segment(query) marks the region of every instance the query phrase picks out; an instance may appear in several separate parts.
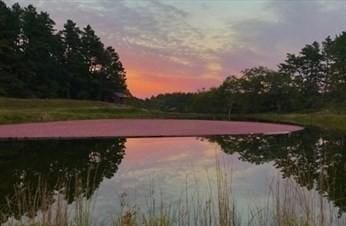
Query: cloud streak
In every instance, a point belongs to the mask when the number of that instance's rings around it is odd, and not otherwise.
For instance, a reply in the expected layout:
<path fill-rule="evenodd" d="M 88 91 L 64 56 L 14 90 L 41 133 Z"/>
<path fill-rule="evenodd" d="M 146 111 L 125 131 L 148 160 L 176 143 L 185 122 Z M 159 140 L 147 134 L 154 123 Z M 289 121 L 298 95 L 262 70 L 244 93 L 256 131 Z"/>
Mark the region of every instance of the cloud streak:
<path fill-rule="evenodd" d="M 144 97 L 166 91 L 191 91 L 217 85 L 229 74 L 236 73 L 245 68 L 258 65 L 263 65 L 274 67 L 284 58 L 286 52 L 296 51 L 304 45 L 315 40 L 320 41 L 328 35 L 333 35 L 346 29 L 346 3 L 342 1 L 216 1 L 199 1 L 193 0 L 183 1 L 133 0 L 121 0 L 117 1 L 105 0 L 76 0 L 72 1 L 62 0 L 24 0 L 18 2 L 22 5 L 33 4 L 41 10 L 48 11 L 57 23 L 57 28 L 61 28 L 67 19 L 72 19 L 82 26 L 90 23 L 107 45 L 112 45 L 118 51 L 128 73 L 128 80 L 131 91 L 136 95 Z"/>
<path fill-rule="evenodd" d="M 297 52 L 306 44 L 316 41 L 321 41 L 329 35 L 333 36 L 346 29 L 346 3 L 343 1 L 271 1 L 263 4 L 263 7 L 272 12 L 273 18 L 269 21 L 247 20 L 234 24 L 230 21 L 229 26 L 235 31 L 237 42 L 241 48 L 227 49 L 221 55 L 223 66 L 227 71 L 232 71 L 236 72 L 242 69 L 260 64 L 273 67 L 283 60 L 287 52 Z"/>

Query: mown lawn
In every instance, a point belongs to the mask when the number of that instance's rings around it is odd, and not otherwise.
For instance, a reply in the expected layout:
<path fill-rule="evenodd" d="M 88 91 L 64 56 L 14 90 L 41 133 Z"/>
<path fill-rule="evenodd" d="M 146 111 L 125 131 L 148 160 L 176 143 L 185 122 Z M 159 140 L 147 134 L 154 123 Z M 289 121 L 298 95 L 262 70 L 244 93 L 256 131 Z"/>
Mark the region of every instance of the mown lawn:
<path fill-rule="evenodd" d="M 66 100 L 60 99 L 26 99 L 4 98 L 0 98 L 0 124 L 20 123 L 29 122 L 36 122 L 53 121 L 66 120 L 89 119 L 100 119 L 123 118 L 177 118 L 204 119 L 210 116 L 203 114 L 194 114 L 168 113 L 155 110 L 151 110 L 123 105 L 118 105 L 113 103 L 109 103 L 97 101 Z"/>
<path fill-rule="evenodd" d="M 313 126 L 322 128 L 335 130 L 346 131 L 346 113 L 329 111 L 325 110 L 326 111 L 322 111 L 307 113 L 295 113 L 283 114 L 271 113 L 259 114 L 247 115 L 244 117 L 253 120 L 267 121 L 274 122 L 289 123 L 296 124 L 304 126 Z"/>
<path fill-rule="evenodd" d="M 61 99 L 28 99 L 0 98 L 0 124 L 31 122 L 53 121 L 66 120 L 89 119 L 131 118 L 166 118 L 189 119 L 229 119 L 224 115 L 201 114 L 195 113 L 184 113 L 164 112 L 156 110 L 151 110 L 123 105 L 118 105 L 111 103 L 96 101 L 67 100 Z M 278 122 L 296 124 L 304 126 L 315 126 L 323 128 L 346 131 L 346 108 L 326 110 L 316 112 L 290 113 L 286 114 L 270 113 L 257 114 L 235 115 L 231 115 L 231 120 L 250 120 L 257 121 Z"/>
<path fill-rule="evenodd" d="M 111 118 L 138 117 L 145 117 L 145 116 L 154 114 L 157 112 L 150 112 L 144 109 L 137 109 L 132 107 L 117 105 L 109 103 L 94 101 L 63 100 L 59 99 L 50 100 L 34 99 L 24 99 L 0 98 L 0 124 L 13 123 L 30 122 L 63 120 L 86 119 Z"/>

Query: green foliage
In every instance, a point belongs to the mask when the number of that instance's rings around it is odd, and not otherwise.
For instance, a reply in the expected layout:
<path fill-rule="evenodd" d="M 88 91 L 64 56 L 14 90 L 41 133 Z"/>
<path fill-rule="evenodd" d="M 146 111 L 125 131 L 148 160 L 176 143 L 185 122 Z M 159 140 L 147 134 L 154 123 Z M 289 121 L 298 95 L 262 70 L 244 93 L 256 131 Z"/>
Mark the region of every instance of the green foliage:
<path fill-rule="evenodd" d="M 90 25 L 81 30 L 73 21 L 68 20 L 61 31 L 56 32 L 54 28 L 55 23 L 46 12 L 37 12 L 35 7 L 31 5 L 23 8 L 17 3 L 10 8 L 0 0 L 0 96 L 32 98 L 63 98 L 105 100 L 112 98 L 115 92 L 128 93 L 126 82 L 126 75 L 118 55 L 112 47 L 105 47 Z"/>
<path fill-rule="evenodd" d="M 146 105 L 149 107 L 157 108 L 164 111 L 169 111 L 186 112 L 191 111 L 191 108 L 190 103 L 192 100 L 193 94 L 191 93 L 173 93 L 169 94 L 161 94 L 151 99 L 146 101 Z"/>

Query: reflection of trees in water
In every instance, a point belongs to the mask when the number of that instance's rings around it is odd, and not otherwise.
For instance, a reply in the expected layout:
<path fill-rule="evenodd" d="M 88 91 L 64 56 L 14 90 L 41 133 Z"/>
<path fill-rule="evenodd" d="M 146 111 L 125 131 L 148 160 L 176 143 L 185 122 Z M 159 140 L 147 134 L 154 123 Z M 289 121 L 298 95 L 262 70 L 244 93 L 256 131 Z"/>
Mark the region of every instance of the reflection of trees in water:
<path fill-rule="evenodd" d="M 273 162 L 274 166 L 280 170 L 284 178 L 289 177 L 294 178 L 297 183 L 310 189 L 314 188 L 333 202 L 339 208 L 341 212 L 346 212 L 346 135 L 338 133 L 314 129 L 307 129 L 304 131 L 286 135 L 264 136 L 247 136 L 243 137 L 231 136 L 213 137 L 208 140 L 218 143 L 225 153 L 231 154 L 235 153 L 239 153 L 241 161 L 242 160 L 257 164 L 261 164 L 267 162 Z"/>
<path fill-rule="evenodd" d="M 26 198 L 35 199 L 35 192 L 44 188 L 48 199 L 53 203 L 53 196 L 55 191 L 65 191 L 68 202 L 72 202 L 76 192 L 80 195 L 90 197 L 102 181 L 103 179 L 112 177 L 117 170 L 125 151 L 125 139 L 114 139 L 110 140 L 78 140 L 64 141 L 60 140 L 40 141 L 14 141 L 0 142 L 0 213 L 19 215 L 26 211 L 17 212 L 15 207 L 16 201 L 7 203 L 6 199 L 14 199 L 20 190 L 26 189 Z M 3 221 L 7 216 L 3 216 Z"/>

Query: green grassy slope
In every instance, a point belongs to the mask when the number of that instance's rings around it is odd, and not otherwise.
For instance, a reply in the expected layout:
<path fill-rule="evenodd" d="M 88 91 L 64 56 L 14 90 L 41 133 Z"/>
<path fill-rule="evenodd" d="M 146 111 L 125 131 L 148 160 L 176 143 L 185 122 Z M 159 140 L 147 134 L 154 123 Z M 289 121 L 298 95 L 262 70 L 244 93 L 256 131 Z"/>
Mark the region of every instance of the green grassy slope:
<path fill-rule="evenodd" d="M 0 124 L 15 123 L 49 121 L 87 119 L 131 118 L 174 118 L 197 119 L 226 119 L 226 115 L 215 115 L 190 113 L 186 114 L 180 113 L 164 112 L 132 107 L 97 101 L 66 100 L 60 99 L 26 99 L 0 98 Z M 346 109 L 337 109 L 332 110 L 326 110 L 317 112 L 281 114 L 273 113 L 242 115 L 233 115 L 230 119 L 237 120 L 249 120 L 277 122 L 297 124 L 305 126 L 315 126 L 328 129 L 342 130 L 346 132 Z"/>
<path fill-rule="evenodd" d="M 296 124 L 304 126 L 313 126 L 328 129 L 346 131 L 346 112 L 342 112 L 330 111 L 326 110 L 322 111 L 307 113 L 294 113 L 282 114 L 272 113 L 260 114 L 246 115 L 246 118 L 253 120 L 267 121 L 274 122 L 289 123 Z"/>
<path fill-rule="evenodd" d="M 151 110 L 122 105 L 117 105 L 113 103 L 109 103 L 97 101 L 67 100 L 61 99 L 26 99 L 4 98 L 0 98 L 0 124 L 20 123 L 29 122 L 57 121 L 62 120 L 93 119 L 125 118 L 204 118 L 208 118 L 209 116 L 202 114 L 193 114 L 167 113 L 155 110 Z"/>
<path fill-rule="evenodd" d="M 84 119 L 113 118 L 144 117 L 154 115 L 158 112 L 150 112 L 144 109 L 138 109 L 127 106 L 121 106 L 109 103 L 94 101 L 65 100 L 57 99 L 52 100 L 32 99 L 24 99 L 0 98 L 0 124 L 11 123 L 47 121 L 65 120 Z"/>

